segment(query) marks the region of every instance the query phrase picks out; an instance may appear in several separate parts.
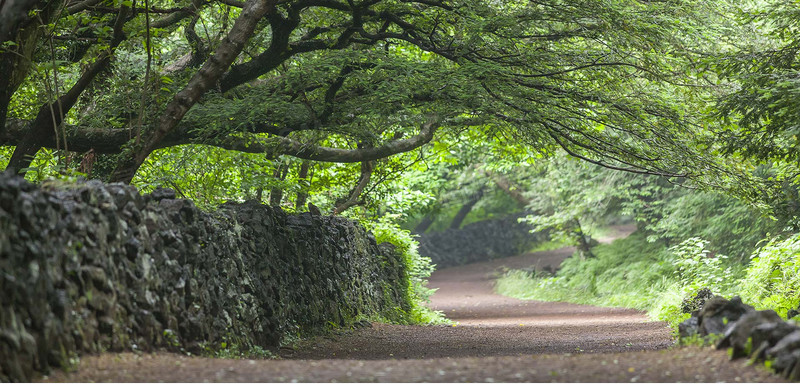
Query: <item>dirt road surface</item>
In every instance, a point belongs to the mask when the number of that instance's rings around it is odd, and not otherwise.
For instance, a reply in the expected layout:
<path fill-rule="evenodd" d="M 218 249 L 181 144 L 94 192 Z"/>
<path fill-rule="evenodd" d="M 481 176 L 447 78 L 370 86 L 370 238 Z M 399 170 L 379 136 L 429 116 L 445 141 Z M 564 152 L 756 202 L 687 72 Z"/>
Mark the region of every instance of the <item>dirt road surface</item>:
<path fill-rule="evenodd" d="M 769 373 L 761 366 L 747 366 L 743 361 L 729 361 L 726 352 L 696 347 L 675 349 L 667 324 L 649 321 L 643 313 L 634 310 L 518 300 L 493 294 L 493 279 L 504 268 L 516 268 L 556 266 L 573 252 L 570 248 L 536 253 L 436 271 L 428 284 L 438 289 L 430 304 L 458 324 L 454 326 L 407 326 L 378 324 L 300 342 L 293 350 L 282 350 L 280 360 L 239 360 L 192 357 L 165 353 L 147 354 L 111 354 L 83 357 L 77 370 L 69 374 L 57 372 L 43 381 L 108 381 L 275 382 L 632 382 L 780 382 L 779 378 Z"/>

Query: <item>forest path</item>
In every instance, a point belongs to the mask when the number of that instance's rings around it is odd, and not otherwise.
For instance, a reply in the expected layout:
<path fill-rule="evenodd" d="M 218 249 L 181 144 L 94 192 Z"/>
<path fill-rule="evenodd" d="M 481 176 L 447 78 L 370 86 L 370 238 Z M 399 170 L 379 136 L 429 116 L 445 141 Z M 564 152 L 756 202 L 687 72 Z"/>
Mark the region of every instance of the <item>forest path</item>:
<path fill-rule="evenodd" d="M 431 307 L 442 312 L 457 325 L 422 327 L 377 324 L 342 337 L 317 339 L 304 344 L 298 350 L 283 357 L 295 359 L 359 359 L 370 360 L 388 358 L 406 359 L 504 356 L 542 354 L 620 352 L 665 349 L 674 344 L 667 323 L 651 322 L 643 312 L 622 308 L 607 308 L 556 302 L 525 301 L 495 294 L 493 287 L 495 278 L 508 269 L 534 268 L 554 270 L 575 251 L 571 247 L 550 251 L 544 251 L 438 270 L 430 277 L 428 286 L 437 290 L 431 299 Z M 608 241 L 628 235 L 634 228 L 617 226 L 615 232 L 603 240 Z"/>
<path fill-rule="evenodd" d="M 596 307 L 564 303 L 523 301 L 497 295 L 493 291 L 493 278 L 505 268 L 556 267 L 574 251 L 566 248 L 440 270 L 431 277 L 429 286 L 438 288 L 430 304 L 458 324 L 454 326 L 408 326 L 379 324 L 304 341 L 293 350 L 282 350 L 280 360 L 237 360 L 190 357 L 165 353 L 139 355 L 131 354 L 108 354 L 83 358 L 77 371 L 68 375 L 57 373 L 49 381 L 161 381 L 376 382 L 520 382 L 572 382 L 577 381 L 610 382 L 738 381 L 751 382 L 780 381 L 762 368 L 729 361 L 725 352 L 702 348 L 666 349 L 674 343 L 665 323 L 649 321 L 643 313 L 628 309 Z"/>

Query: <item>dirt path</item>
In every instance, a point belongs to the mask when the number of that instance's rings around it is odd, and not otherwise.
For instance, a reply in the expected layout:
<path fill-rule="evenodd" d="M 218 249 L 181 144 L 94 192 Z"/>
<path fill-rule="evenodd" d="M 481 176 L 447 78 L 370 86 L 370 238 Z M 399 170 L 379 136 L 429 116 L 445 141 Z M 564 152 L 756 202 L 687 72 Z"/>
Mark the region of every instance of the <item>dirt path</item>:
<path fill-rule="evenodd" d="M 280 360 L 232 360 L 189 357 L 164 353 L 144 355 L 112 354 L 83 358 L 79 369 L 69 376 L 58 372 L 49 381 L 172 381 L 369 382 L 456 382 L 530 381 L 541 382 L 587 381 L 604 382 L 742 381 L 747 382 L 780 381 L 760 367 L 745 366 L 742 362 L 729 362 L 725 352 L 702 348 L 668 349 L 674 344 L 664 323 L 648 321 L 645 315 L 633 310 L 517 300 L 493 294 L 493 277 L 501 268 L 511 268 L 556 266 L 572 253 L 571 249 L 560 249 L 437 271 L 430 280 L 430 286 L 439 288 L 432 300 L 433 307 L 444 312 L 451 319 L 459 323 L 455 326 L 405 326 L 377 324 L 331 337 L 317 338 L 303 342 L 294 350 L 283 351 Z"/>
<path fill-rule="evenodd" d="M 617 308 L 605 308 L 563 303 L 523 301 L 498 295 L 493 292 L 494 277 L 504 268 L 557 266 L 572 253 L 573 249 L 561 249 L 441 270 L 432 275 L 428 286 L 438 288 L 431 301 L 432 307 L 445 313 L 448 318 L 457 322 L 456 326 L 417 327 L 380 324 L 336 338 L 319 338 L 306 343 L 298 350 L 284 355 L 287 359 L 356 359 L 369 360 L 390 358 L 405 359 L 506 356 L 519 356 L 537 354 L 616 352 L 665 349 L 674 344 L 665 323 L 651 322 L 639 311 Z"/>

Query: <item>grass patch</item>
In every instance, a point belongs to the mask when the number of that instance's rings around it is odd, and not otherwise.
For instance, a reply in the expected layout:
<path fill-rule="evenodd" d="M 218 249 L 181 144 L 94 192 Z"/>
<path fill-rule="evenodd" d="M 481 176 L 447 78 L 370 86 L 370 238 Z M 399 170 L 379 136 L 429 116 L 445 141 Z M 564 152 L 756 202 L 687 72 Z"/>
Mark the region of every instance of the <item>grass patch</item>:
<path fill-rule="evenodd" d="M 698 239 L 690 239 L 676 247 L 668 248 L 660 242 L 648 242 L 645 235 L 637 232 L 626 238 L 617 240 L 610 244 L 599 245 L 592 250 L 596 257 L 583 260 L 573 256 L 564 261 L 558 273 L 554 276 L 522 271 L 509 271 L 496 281 L 496 291 L 500 294 L 526 300 L 559 301 L 610 307 L 625 307 L 646 311 L 651 318 L 666 321 L 674 328 L 689 315 L 681 313 L 682 299 L 692 296 L 702 287 L 709 287 L 715 293 L 729 295 L 736 289 L 733 283 L 743 276 L 743 268 L 733 266 L 722 256 L 710 257 L 703 241 Z"/>

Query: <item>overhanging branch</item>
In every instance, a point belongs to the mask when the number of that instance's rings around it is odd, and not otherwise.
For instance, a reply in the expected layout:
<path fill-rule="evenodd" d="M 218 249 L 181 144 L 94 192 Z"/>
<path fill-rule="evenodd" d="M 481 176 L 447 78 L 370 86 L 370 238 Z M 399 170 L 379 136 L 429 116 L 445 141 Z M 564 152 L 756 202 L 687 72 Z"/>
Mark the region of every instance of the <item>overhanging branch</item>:
<path fill-rule="evenodd" d="M 308 160 L 328 162 L 353 163 L 380 159 L 396 154 L 411 151 L 431 141 L 440 124 L 439 119 L 432 119 L 422 125 L 418 134 L 409 138 L 394 140 L 373 148 L 351 149 L 334 148 L 307 144 L 293 139 L 277 136 L 254 140 L 252 136 L 230 136 L 210 139 L 194 130 L 180 129 L 164 138 L 157 148 L 163 148 L 185 144 L 202 144 L 249 153 L 265 153 L 270 156 L 286 155 Z M 128 129 L 95 129 L 67 127 L 67 144 L 71 151 L 86 152 L 90 150 L 100 154 L 118 154 L 130 138 Z M 28 130 L 30 122 L 12 119 L 6 126 L 4 134 L 0 136 L 0 145 L 15 146 Z M 56 148 L 55 137 L 50 137 L 40 145 L 49 148 Z"/>
<path fill-rule="evenodd" d="M 411 151 L 431 141 L 435 132 L 439 127 L 439 121 L 428 121 L 422 125 L 419 134 L 407 139 L 394 140 L 373 148 L 349 149 L 334 148 L 307 144 L 286 137 L 271 137 L 255 141 L 250 138 L 236 137 L 228 137 L 216 142 L 206 143 L 207 144 L 231 150 L 254 153 L 265 153 L 273 157 L 285 155 L 307 160 L 327 162 L 346 163 L 353 163 L 369 161 L 385 158 L 400 153 Z"/>

